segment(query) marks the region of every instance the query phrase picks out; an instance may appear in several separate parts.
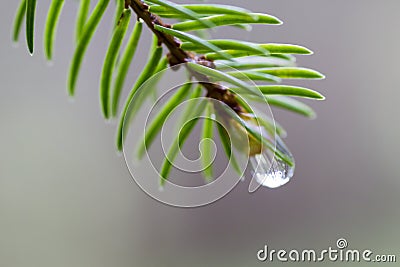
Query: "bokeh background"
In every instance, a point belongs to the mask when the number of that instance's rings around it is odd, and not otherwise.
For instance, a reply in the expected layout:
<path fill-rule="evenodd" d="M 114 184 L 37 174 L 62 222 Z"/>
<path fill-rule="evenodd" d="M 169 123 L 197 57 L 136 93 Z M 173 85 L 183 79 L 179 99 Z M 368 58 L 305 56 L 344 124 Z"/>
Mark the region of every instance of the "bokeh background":
<path fill-rule="evenodd" d="M 247 192 L 248 183 L 242 183 L 220 201 L 202 208 L 190 209 L 173 208 L 157 202 L 143 193 L 133 181 L 121 156 L 117 155 L 114 146 L 115 122 L 105 123 L 99 110 L 98 81 L 111 27 L 112 11 L 108 12 L 91 44 L 83 66 L 76 98 L 70 100 L 66 93 L 66 76 L 74 45 L 74 22 L 77 1 L 67 1 L 58 30 L 55 59 L 50 67 L 43 58 L 41 35 L 49 1 L 39 1 L 36 37 L 36 54 L 32 57 L 28 55 L 23 39 L 16 49 L 10 39 L 13 16 L 19 1 L 10 1 L 0 9 L 0 124 L 0 266 L 14 267 L 35 266 L 49 267 L 208 266 L 239 266 L 286 265 L 282 263 L 258 263 L 255 253 L 266 244 L 273 248 L 322 249 L 333 246 L 339 237 L 347 238 L 351 248 L 370 249 L 377 253 L 399 255 L 400 185 L 398 163 L 400 127 L 398 123 L 400 88 L 400 52 L 400 30 L 400 1 L 344 0 L 331 1 L 311 0 L 281 0 L 247 1 L 219 0 L 214 2 L 235 4 L 276 15 L 285 22 L 283 26 L 255 27 L 253 32 L 244 34 L 234 29 L 216 31 L 213 36 L 241 38 L 261 42 L 286 42 L 304 45 L 312 49 L 316 55 L 298 58 L 300 65 L 315 68 L 327 75 L 327 80 L 297 83 L 319 89 L 328 99 L 324 102 L 309 102 L 318 111 L 318 119 L 311 121 L 283 111 L 275 111 L 276 118 L 290 132 L 286 142 L 295 156 L 297 165 L 295 177 L 288 185 L 277 190 L 262 189 L 253 194 Z M 147 55 L 146 45 L 150 43 L 150 34 L 145 34 L 130 74 L 132 83 Z"/>

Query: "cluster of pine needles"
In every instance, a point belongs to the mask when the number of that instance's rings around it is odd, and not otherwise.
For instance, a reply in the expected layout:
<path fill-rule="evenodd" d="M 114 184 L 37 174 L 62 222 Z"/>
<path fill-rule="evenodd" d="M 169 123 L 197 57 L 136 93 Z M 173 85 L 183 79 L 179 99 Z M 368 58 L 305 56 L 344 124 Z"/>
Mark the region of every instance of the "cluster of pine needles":
<path fill-rule="evenodd" d="M 231 95 L 253 94 L 273 107 L 285 109 L 310 118 L 315 117 L 315 112 L 308 106 L 295 98 L 306 98 L 320 100 L 325 99 L 321 94 L 308 88 L 281 84 L 284 79 L 323 79 L 324 75 L 312 69 L 297 67 L 295 55 L 310 55 L 313 51 L 298 45 L 275 43 L 258 43 L 232 39 L 210 39 L 207 34 L 210 29 L 227 26 L 250 31 L 253 24 L 278 25 L 282 23 L 279 19 L 271 15 L 253 12 L 244 8 L 229 5 L 207 4 L 191 4 L 183 5 L 161 0 L 115 0 L 115 11 L 114 30 L 105 56 L 100 81 L 100 97 L 101 109 L 105 118 L 119 117 L 117 136 L 117 150 L 123 150 L 124 123 L 132 99 L 141 86 L 155 74 L 164 70 L 172 64 L 174 53 L 171 49 L 171 43 L 167 44 L 160 36 L 175 40 L 176 50 L 184 52 L 191 57 L 185 62 L 189 70 L 188 83 L 182 86 L 169 100 L 150 124 L 143 139 L 143 145 L 139 150 L 139 154 L 143 156 L 145 148 L 150 146 L 159 132 L 169 113 L 183 101 L 200 97 L 207 91 L 201 86 L 192 86 L 191 80 L 196 73 L 216 83 L 224 84 Z M 110 6 L 110 0 L 98 0 L 91 11 L 91 0 L 80 0 L 76 21 L 76 48 L 72 58 L 68 81 L 68 92 L 72 97 L 75 93 L 79 74 L 83 59 L 92 39 L 105 12 Z M 154 34 L 153 44 L 149 49 L 149 56 L 123 105 L 120 105 L 121 93 L 126 82 L 127 75 L 140 40 L 144 26 L 150 29 Z M 13 34 L 14 41 L 18 41 L 21 29 L 25 21 L 27 47 L 30 53 L 34 53 L 36 0 L 22 0 L 16 15 Z M 52 59 L 58 21 L 64 5 L 64 0 L 52 0 L 49 8 L 44 30 L 44 51 L 48 60 Z M 196 119 L 182 128 L 161 169 L 161 178 L 167 179 L 175 156 L 196 124 Z M 249 136 L 268 146 L 268 142 L 263 140 L 263 136 L 252 130 L 237 112 L 232 112 L 232 117 L 248 131 Z M 231 157 L 232 145 L 226 130 L 217 124 L 218 133 L 228 157 Z M 213 120 L 203 120 L 202 138 L 213 138 Z M 196 109 L 200 112 L 210 117 L 215 111 L 210 103 L 205 102 Z M 207 147 L 207 141 L 201 155 L 207 160 L 211 155 L 211 147 Z M 252 109 L 237 98 L 243 112 L 252 113 Z M 212 178 L 212 166 L 204 167 L 204 173 L 207 178 Z M 275 125 L 268 121 L 262 121 L 263 127 L 275 129 Z M 285 131 L 278 123 L 276 129 L 277 134 L 284 135 Z M 256 82 L 256 86 L 247 84 L 246 79 Z M 186 112 L 197 112 L 195 107 Z M 171 24 L 160 23 L 164 20 Z M 133 28 L 128 26 L 134 22 Z"/>

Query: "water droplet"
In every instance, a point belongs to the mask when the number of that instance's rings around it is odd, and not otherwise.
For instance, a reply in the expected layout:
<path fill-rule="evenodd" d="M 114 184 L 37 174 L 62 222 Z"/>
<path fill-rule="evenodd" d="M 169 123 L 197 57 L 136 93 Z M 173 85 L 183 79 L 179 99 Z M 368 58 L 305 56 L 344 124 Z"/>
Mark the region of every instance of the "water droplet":
<path fill-rule="evenodd" d="M 17 48 L 21 45 L 19 43 L 14 41 L 12 44 L 13 49 L 14 48 Z"/>
<path fill-rule="evenodd" d="M 113 122 L 113 118 L 108 118 L 104 120 L 106 125 L 112 125 L 114 121 Z"/>
<path fill-rule="evenodd" d="M 53 67 L 54 65 L 54 61 L 52 60 L 47 60 L 46 64 L 47 64 L 48 67 Z"/>
<path fill-rule="evenodd" d="M 273 152 L 267 149 L 262 153 L 254 156 L 250 158 L 250 162 L 253 172 L 254 177 L 259 184 L 266 187 L 271 188 L 277 188 L 282 186 L 289 182 L 293 176 L 294 172 L 294 164 L 290 165 L 286 162 L 277 157 Z M 276 150 L 290 159 L 294 162 L 294 158 L 283 142 L 277 135 L 275 139 L 276 143 Z"/>
<path fill-rule="evenodd" d="M 72 104 L 75 104 L 76 100 L 75 97 L 68 94 L 68 102 Z"/>

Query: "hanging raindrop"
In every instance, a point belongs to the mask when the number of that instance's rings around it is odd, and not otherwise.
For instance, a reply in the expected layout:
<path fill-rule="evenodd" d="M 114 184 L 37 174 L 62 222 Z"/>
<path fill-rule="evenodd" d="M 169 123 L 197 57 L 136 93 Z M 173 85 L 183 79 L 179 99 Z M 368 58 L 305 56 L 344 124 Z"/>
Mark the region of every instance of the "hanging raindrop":
<path fill-rule="evenodd" d="M 278 188 L 288 183 L 294 174 L 295 165 L 294 158 L 278 134 L 276 135 L 275 126 L 270 124 L 262 115 L 258 116 L 250 113 L 242 113 L 238 116 L 243 120 L 240 124 L 237 120 L 231 119 L 230 124 L 232 127 L 232 137 L 234 146 L 240 151 L 248 155 L 251 169 L 252 179 L 249 186 L 249 192 L 255 192 L 261 185 L 270 188 Z M 258 135 L 265 141 L 260 142 Z M 246 142 L 243 138 L 247 138 Z"/>
<path fill-rule="evenodd" d="M 277 134 L 275 138 L 276 148 L 276 152 L 283 155 L 292 161 L 292 165 L 287 162 L 281 159 L 275 153 L 269 149 L 265 149 L 261 154 L 256 154 L 250 158 L 250 164 L 252 168 L 252 172 L 253 176 L 260 185 L 270 188 L 277 188 L 282 186 L 289 182 L 292 177 L 293 177 L 295 165 L 294 164 L 294 159 L 292 155 L 286 146 Z"/>

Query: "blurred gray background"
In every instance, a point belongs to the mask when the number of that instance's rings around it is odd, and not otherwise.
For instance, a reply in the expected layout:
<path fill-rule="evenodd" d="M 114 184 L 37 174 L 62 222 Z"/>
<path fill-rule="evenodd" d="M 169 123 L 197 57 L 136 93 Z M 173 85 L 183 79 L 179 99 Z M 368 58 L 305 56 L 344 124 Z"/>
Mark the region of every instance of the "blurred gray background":
<path fill-rule="evenodd" d="M 67 1 L 61 17 L 56 43 L 56 57 L 51 67 L 45 62 L 42 47 L 43 24 L 49 1 L 39 1 L 36 37 L 36 54 L 32 57 L 28 55 L 23 34 L 18 48 L 14 48 L 10 39 L 13 17 L 19 1 L 12 1 L 0 10 L 0 124 L 0 266 L 15 267 L 34 266 L 48 267 L 208 266 L 239 266 L 286 265 L 279 263 L 258 263 L 255 253 L 266 244 L 273 248 L 322 249 L 333 246 L 339 237 L 347 238 L 351 248 L 370 249 L 377 253 L 399 255 L 400 182 L 397 164 L 399 149 L 398 99 L 400 95 L 399 65 L 400 29 L 400 1 L 288 0 L 240 1 L 218 0 L 217 3 L 231 3 L 278 16 L 285 22 L 283 26 L 255 27 L 253 32 L 239 35 L 239 31 L 226 28 L 215 33 L 215 37 L 233 37 L 262 42 L 286 42 L 304 45 L 316 52 L 312 57 L 299 57 L 299 65 L 316 68 L 328 76 L 327 80 L 298 83 L 320 90 L 328 99 L 324 102 L 309 102 L 318 112 L 318 119 L 311 121 L 283 111 L 275 111 L 276 118 L 290 132 L 286 142 L 295 156 L 297 167 L 295 177 L 287 186 L 277 190 L 262 189 L 253 194 L 247 194 L 248 183 L 242 183 L 223 199 L 211 205 L 195 209 L 183 209 L 166 206 L 148 197 L 132 180 L 122 157 L 117 155 L 114 146 L 116 122 L 104 123 L 99 107 L 98 80 L 110 32 L 112 9 L 108 12 L 89 48 L 80 76 L 76 98 L 70 101 L 66 93 L 66 78 L 73 47 L 76 1 Z M 130 74 L 132 83 L 147 55 L 145 47 L 151 41 L 147 32 Z"/>

